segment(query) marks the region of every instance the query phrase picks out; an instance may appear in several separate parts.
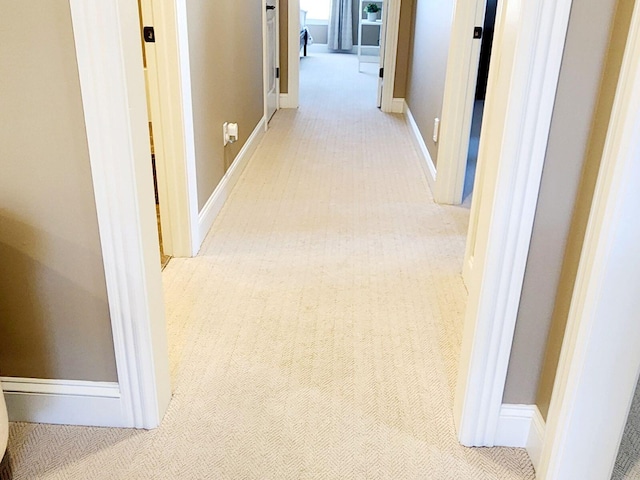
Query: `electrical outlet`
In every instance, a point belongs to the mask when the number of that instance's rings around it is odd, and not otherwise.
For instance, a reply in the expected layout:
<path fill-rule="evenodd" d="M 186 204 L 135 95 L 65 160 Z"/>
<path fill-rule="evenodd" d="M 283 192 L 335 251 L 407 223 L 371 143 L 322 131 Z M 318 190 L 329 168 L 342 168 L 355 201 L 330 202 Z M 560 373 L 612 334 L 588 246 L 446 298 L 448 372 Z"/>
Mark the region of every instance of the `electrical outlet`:
<path fill-rule="evenodd" d="M 223 145 L 225 146 L 230 143 L 235 143 L 238 139 L 238 124 L 234 123 L 224 122 L 223 125 Z"/>
<path fill-rule="evenodd" d="M 440 119 L 439 118 L 435 118 L 434 120 L 433 135 L 433 140 L 436 144 L 438 142 L 439 136 Z"/>

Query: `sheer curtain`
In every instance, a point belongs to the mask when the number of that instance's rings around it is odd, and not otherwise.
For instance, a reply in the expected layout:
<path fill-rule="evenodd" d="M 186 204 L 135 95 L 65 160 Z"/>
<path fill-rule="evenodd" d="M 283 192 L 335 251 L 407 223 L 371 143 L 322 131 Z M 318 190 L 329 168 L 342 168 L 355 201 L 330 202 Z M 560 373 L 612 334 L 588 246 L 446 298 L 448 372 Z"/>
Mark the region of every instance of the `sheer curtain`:
<path fill-rule="evenodd" d="M 331 9 L 331 14 L 329 19 L 328 34 L 328 48 L 335 51 L 346 50 L 351 50 L 353 46 L 352 19 L 352 0 L 332 0 Z"/>

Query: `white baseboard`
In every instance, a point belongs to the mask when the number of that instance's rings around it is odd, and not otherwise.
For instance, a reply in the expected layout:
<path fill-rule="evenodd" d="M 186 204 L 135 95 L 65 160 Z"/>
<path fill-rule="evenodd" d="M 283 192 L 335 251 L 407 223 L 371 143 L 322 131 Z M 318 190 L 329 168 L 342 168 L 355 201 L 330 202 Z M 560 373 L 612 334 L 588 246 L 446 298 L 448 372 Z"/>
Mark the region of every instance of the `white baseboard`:
<path fill-rule="evenodd" d="M 417 148 L 423 159 L 422 165 L 433 195 L 435 191 L 437 173 L 435 166 L 416 122 L 406 102 L 404 102 L 403 110 L 411 128 L 413 134 L 412 137 Z"/>
<path fill-rule="evenodd" d="M 289 95 L 286 93 L 281 93 L 279 97 L 279 107 L 283 109 L 293 109 L 298 108 L 298 105 L 294 105 L 291 101 Z"/>
<path fill-rule="evenodd" d="M 118 383 L 65 380 L 57 380 L 5 377 L 0 377 L 0 381 L 3 389 L 10 421 L 91 426 L 114 427 L 127 427 L 123 410 L 120 391 Z"/>
<path fill-rule="evenodd" d="M 497 431 L 495 441 L 495 445 L 509 447 L 526 448 L 534 466 L 537 470 L 544 438 L 545 423 L 536 405 L 523 405 L 503 404 L 501 408 Z"/>
<path fill-rule="evenodd" d="M 535 408 L 526 448 L 533 464 L 535 469 L 538 470 L 541 457 L 544 440 L 545 428 L 545 422 L 537 406 L 533 406 Z"/>
<path fill-rule="evenodd" d="M 405 107 L 406 103 L 404 98 L 393 98 L 392 101 L 392 107 L 391 112 L 394 113 L 405 113 Z"/>
<path fill-rule="evenodd" d="M 199 214 L 199 245 L 201 246 L 206 236 L 223 206 L 237 182 L 240 176 L 257 147 L 265 132 L 265 121 L 264 116 L 258 123 L 250 136 L 219 183 Z"/>

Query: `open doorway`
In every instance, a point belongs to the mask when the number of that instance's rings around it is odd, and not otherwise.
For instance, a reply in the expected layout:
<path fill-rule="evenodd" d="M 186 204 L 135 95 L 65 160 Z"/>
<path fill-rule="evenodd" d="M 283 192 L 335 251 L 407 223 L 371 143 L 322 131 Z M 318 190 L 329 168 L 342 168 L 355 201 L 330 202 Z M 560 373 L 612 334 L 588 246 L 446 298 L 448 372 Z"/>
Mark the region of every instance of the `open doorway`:
<path fill-rule="evenodd" d="M 400 1 L 390 0 L 290 0 L 288 4 L 287 12 L 288 50 L 286 63 L 288 92 L 284 96 L 283 105 L 287 108 L 297 108 L 300 104 L 301 63 L 312 64 L 315 58 L 330 55 L 325 61 L 342 57 L 343 63 L 346 59 L 354 65 L 347 68 L 376 79 L 376 89 L 371 97 L 371 106 L 377 106 L 384 112 L 403 112 L 403 105 L 393 97 L 395 78 L 400 10 Z"/>
<path fill-rule="evenodd" d="M 363 87 L 358 92 L 373 106 L 381 107 L 382 97 L 382 79 L 380 74 L 384 59 L 384 40 L 385 36 L 386 0 L 350 0 L 346 1 L 316 0 L 300 0 L 300 75 L 301 91 L 309 91 L 304 82 L 312 84 L 317 76 L 340 76 L 340 80 L 334 78 L 334 84 L 341 85 L 352 80 L 349 72 L 358 71 Z M 299 102 L 304 106 L 306 99 L 302 95 Z M 366 86 L 373 83 L 373 90 Z"/>

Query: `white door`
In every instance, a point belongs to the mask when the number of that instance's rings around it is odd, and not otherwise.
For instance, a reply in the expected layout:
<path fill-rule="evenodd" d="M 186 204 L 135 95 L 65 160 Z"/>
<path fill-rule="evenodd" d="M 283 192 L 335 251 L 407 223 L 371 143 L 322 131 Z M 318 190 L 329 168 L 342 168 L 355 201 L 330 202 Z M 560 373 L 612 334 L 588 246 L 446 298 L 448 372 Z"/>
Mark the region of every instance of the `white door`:
<path fill-rule="evenodd" d="M 266 0 L 264 4 L 265 10 L 264 35 L 264 64 L 265 102 L 265 114 L 267 122 L 270 120 L 278 108 L 278 97 L 279 93 L 278 82 L 278 32 L 277 28 L 278 10 L 278 0 Z"/>
<path fill-rule="evenodd" d="M 142 43 L 146 93 L 147 93 L 147 109 L 151 135 L 154 166 L 154 180 L 156 188 L 159 212 L 159 220 L 158 225 L 159 229 L 161 253 L 170 256 L 174 254 L 173 247 L 173 239 L 171 233 L 171 220 L 167 203 L 169 196 L 169 191 L 167 169 L 167 156 L 165 151 L 162 113 L 159 74 L 160 69 L 158 62 L 154 12 L 154 0 L 138 0 L 139 13 L 143 39 Z"/>
<path fill-rule="evenodd" d="M 385 51 L 386 36 L 387 24 L 389 0 L 384 0 L 382 8 L 382 24 L 380 28 L 380 37 L 379 41 L 380 49 L 380 72 L 378 84 L 377 105 L 380 108 L 382 104 L 382 100 L 384 80 L 383 69 L 384 65 Z"/>

